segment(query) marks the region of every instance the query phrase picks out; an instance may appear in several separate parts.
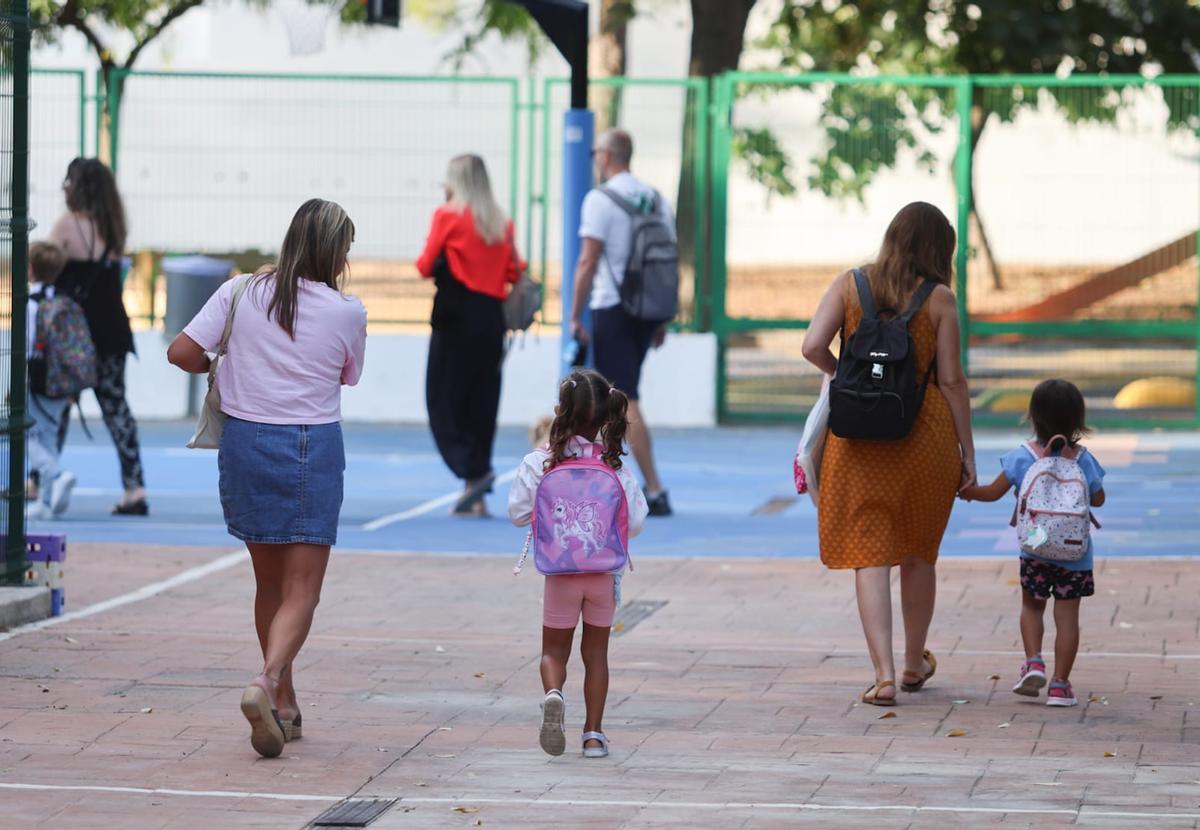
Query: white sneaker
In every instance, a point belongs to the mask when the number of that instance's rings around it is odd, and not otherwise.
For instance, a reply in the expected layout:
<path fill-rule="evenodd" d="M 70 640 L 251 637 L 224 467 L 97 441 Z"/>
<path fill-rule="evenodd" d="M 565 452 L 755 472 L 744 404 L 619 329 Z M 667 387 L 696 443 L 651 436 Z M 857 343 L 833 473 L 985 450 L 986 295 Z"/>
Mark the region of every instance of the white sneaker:
<path fill-rule="evenodd" d="M 565 733 L 565 704 L 562 694 L 557 689 L 547 692 L 542 703 L 542 722 L 539 735 L 539 744 L 546 753 L 552 756 L 560 756 L 564 753 L 566 744 Z"/>
<path fill-rule="evenodd" d="M 60 516 L 68 509 L 72 492 L 77 480 L 75 475 L 69 472 L 63 472 L 52 482 L 49 504 L 53 516 Z"/>

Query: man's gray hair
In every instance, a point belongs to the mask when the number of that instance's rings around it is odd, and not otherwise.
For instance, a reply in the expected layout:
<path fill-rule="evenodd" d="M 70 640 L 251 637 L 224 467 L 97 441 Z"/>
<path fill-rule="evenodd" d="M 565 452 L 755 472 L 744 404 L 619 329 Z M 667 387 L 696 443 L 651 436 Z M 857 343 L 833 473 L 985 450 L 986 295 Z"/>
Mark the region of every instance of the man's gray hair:
<path fill-rule="evenodd" d="M 616 163 L 627 166 L 631 163 L 633 152 L 633 140 L 629 133 L 621 129 L 613 128 L 605 131 L 601 137 L 602 146 L 611 156 Z"/>

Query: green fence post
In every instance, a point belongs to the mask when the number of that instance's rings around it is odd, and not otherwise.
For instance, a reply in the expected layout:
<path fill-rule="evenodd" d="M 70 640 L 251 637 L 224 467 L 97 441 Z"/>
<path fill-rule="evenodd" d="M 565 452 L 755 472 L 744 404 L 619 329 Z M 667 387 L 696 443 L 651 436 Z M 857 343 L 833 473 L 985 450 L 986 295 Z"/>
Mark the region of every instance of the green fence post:
<path fill-rule="evenodd" d="M 118 149 L 120 108 L 122 95 L 121 90 L 127 71 L 118 69 L 114 69 L 109 72 L 106 92 L 107 100 L 109 143 L 109 166 L 115 176 L 117 172 L 119 154 Z"/>
<path fill-rule="evenodd" d="M 518 197 L 520 174 L 520 142 L 519 138 L 520 128 L 520 99 L 519 80 L 512 78 L 509 85 L 511 97 L 510 128 L 510 178 L 509 215 L 515 223 L 517 217 Z"/>
<path fill-rule="evenodd" d="M 536 79 L 530 75 L 527 84 L 527 105 L 526 169 L 525 253 L 527 260 L 532 261 L 533 231 L 536 179 L 535 171 L 536 161 L 536 138 L 537 90 Z"/>
<path fill-rule="evenodd" d="M 972 154 L 971 140 L 972 136 L 971 113 L 974 86 L 972 76 L 963 76 L 955 88 L 957 113 L 959 122 L 959 139 L 955 163 L 955 176 L 957 196 L 957 208 L 956 299 L 960 325 L 960 341 L 961 355 L 964 371 L 969 373 L 970 320 L 968 303 L 969 217 L 971 208 Z"/>
<path fill-rule="evenodd" d="M 710 295 L 708 299 L 712 321 L 712 329 L 717 335 L 718 355 L 716 387 L 718 420 L 723 421 L 728 413 L 728 392 L 726 356 L 727 338 L 726 298 L 727 280 L 726 240 L 728 229 L 727 201 L 728 193 L 728 174 L 731 157 L 732 132 L 731 127 L 734 92 L 734 79 L 727 74 L 715 78 L 715 100 L 711 116 L 712 120 L 711 177 L 711 217 L 710 222 L 711 252 L 709 261 Z"/>
<path fill-rule="evenodd" d="M 543 83 L 542 163 L 541 192 L 541 214 L 540 218 L 541 232 L 541 271 L 540 275 L 544 291 L 547 278 L 548 264 L 548 218 L 550 179 L 551 109 L 551 101 L 552 79 L 546 78 Z"/>
<path fill-rule="evenodd" d="M 12 31 L 11 202 L 11 253 L 10 378 L 8 416 L 6 428 L 9 447 L 7 493 L 7 522 L 4 551 L 4 582 L 11 585 L 23 584 L 27 563 L 25 557 L 24 497 L 26 429 L 26 320 L 29 217 L 28 213 L 29 101 L 31 33 L 28 0 L 13 0 L 11 15 L 5 15 Z"/>
<path fill-rule="evenodd" d="M 693 256 L 694 260 L 693 289 L 693 330 L 701 331 L 711 327 L 710 310 L 706 288 L 711 278 L 710 257 L 703 242 L 709 217 L 708 202 L 711 171 L 709 155 L 710 95 L 711 78 L 699 78 L 692 87 L 696 96 L 694 125 L 696 154 L 693 165 L 695 204 L 693 208 L 694 217 Z"/>
<path fill-rule="evenodd" d="M 100 154 L 100 139 L 103 129 L 103 108 L 102 104 L 103 98 L 102 76 L 103 70 L 99 69 L 95 71 L 92 101 L 94 108 L 94 126 L 93 149 L 91 156 L 98 158 Z"/>

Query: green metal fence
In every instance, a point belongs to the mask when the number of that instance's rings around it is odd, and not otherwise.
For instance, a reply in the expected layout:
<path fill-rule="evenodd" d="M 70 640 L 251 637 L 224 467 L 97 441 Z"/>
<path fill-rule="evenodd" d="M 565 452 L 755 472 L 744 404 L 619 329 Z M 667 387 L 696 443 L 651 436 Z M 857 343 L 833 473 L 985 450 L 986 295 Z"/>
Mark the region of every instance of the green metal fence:
<path fill-rule="evenodd" d="M 0 383 L 5 393 L 0 403 L 0 472 L 6 508 L 0 512 L 0 537 L 3 541 L 3 568 L 0 572 L 0 583 L 22 584 L 26 568 L 24 534 L 25 433 L 27 426 L 25 399 L 26 276 L 29 221 L 29 90 L 30 28 L 28 0 L 0 0 L 0 179 L 0 329 L 6 330 L 7 338 L 0 342 Z"/>
<path fill-rule="evenodd" d="M 723 420 L 791 420 L 804 417 L 820 379 L 799 353 L 803 334 L 820 294 L 837 272 L 872 259 L 888 220 L 905 202 L 920 198 L 940 205 L 960 232 L 955 284 L 978 422 L 1013 424 L 1031 385 L 1050 372 L 1068 374 L 1085 389 L 1095 420 L 1111 425 L 1200 426 L 1194 391 L 1200 357 L 1196 303 L 1200 222 L 1200 81 L 1195 77 L 863 77 L 835 74 L 730 73 L 714 79 L 611 79 L 592 82 L 590 98 L 600 125 L 621 124 L 636 137 L 635 168 L 672 200 L 678 214 L 686 275 L 681 327 L 716 333 L 720 344 L 718 410 Z M 566 80 L 115 72 L 101 111 L 79 71 L 34 74 L 34 217 L 56 214 L 62 170 L 77 147 L 110 145 L 130 213 L 133 249 L 241 254 L 246 267 L 269 258 L 296 202 L 315 193 L 342 201 L 359 223 L 353 282 L 377 321 L 423 324 L 433 292 L 411 267 L 440 194 L 445 161 L 457 152 L 477 152 L 488 161 L 496 191 L 515 218 L 523 248 L 547 283 L 546 323 L 558 322 L 561 258 L 559 133 L 568 100 Z M 162 298 L 136 285 L 150 299 L 133 313 L 153 320 Z M 1150 377 L 1149 389 L 1125 388 Z"/>
<path fill-rule="evenodd" d="M 715 81 L 713 125 L 713 329 L 720 339 L 719 410 L 725 421 L 803 418 L 819 388 L 819 376 L 799 355 L 803 332 L 823 290 L 838 271 L 871 260 L 891 216 L 905 203 L 919 198 L 941 206 L 958 228 L 957 283 L 965 361 L 971 375 L 977 423 L 1015 424 L 1033 385 L 1046 376 L 1067 375 L 1085 389 L 1093 421 L 1110 425 L 1197 426 L 1197 309 L 1200 173 L 1200 78 L 888 77 L 730 73 Z"/>

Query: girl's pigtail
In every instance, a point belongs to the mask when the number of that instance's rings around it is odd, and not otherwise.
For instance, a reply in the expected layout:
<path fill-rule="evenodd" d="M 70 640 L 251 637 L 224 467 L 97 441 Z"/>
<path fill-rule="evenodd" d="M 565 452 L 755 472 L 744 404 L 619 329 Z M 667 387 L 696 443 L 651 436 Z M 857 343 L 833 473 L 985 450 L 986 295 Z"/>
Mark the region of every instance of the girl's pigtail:
<path fill-rule="evenodd" d="M 614 470 L 619 470 L 623 467 L 624 444 L 628 423 L 627 415 L 629 400 L 625 393 L 611 386 L 604 395 L 605 399 L 604 409 L 605 416 L 602 432 L 604 449 L 602 455 L 603 460 Z"/>

